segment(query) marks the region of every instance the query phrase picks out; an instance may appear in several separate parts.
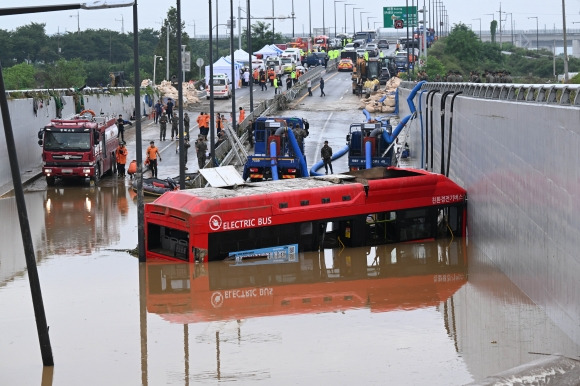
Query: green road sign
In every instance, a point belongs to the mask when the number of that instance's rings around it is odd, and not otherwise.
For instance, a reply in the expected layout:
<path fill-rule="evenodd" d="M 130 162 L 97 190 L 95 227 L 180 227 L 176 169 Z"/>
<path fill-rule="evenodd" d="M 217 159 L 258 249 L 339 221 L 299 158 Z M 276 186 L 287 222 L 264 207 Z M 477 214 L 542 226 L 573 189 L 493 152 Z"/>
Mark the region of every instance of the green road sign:
<path fill-rule="evenodd" d="M 383 27 L 386 28 L 395 28 L 395 20 L 403 20 L 404 26 L 415 27 L 418 25 L 417 8 L 416 6 L 408 7 L 403 6 L 399 7 L 383 7 L 384 24 Z"/>

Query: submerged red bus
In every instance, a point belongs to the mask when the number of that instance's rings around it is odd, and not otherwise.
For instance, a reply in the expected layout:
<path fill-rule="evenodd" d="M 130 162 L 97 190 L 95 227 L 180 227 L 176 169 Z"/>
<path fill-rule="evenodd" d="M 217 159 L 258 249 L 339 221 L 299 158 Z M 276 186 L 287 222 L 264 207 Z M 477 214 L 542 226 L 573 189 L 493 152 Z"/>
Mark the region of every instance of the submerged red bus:
<path fill-rule="evenodd" d="M 252 258 L 266 262 L 289 261 L 299 252 L 318 250 L 322 248 L 371 246 L 399 242 L 434 239 L 448 236 L 463 237 L 466 229 L 466 191 L 445 176 L 416 169 L 386 168 L 379 167 L 338 175 L 251 183 L 230 188 L 205 188 L 167 192 L 152 203 L 145 205 L 146 258 L 189 262 L 215 260 Z"/>

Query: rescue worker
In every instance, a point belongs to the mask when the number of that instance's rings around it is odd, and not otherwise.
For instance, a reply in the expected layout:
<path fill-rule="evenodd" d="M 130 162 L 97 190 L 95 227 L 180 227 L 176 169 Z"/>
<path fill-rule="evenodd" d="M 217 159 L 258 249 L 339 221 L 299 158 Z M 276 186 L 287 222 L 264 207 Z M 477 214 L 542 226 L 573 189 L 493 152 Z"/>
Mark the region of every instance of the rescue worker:
<path fill-rule="evenodd" d="M 245 111 L 241 105 L 239 108 L 239 112 L 238 123 L 242 123 L 245 119 Z"/>
<path fill-rule="evenodd" d="M 296 71 L 294 70 L 293 69 L 290 75 L 292 86 L 296 83 Z"/>
<path fill-rule="evenodd" d="M 201 135 L 200 135 L 195 143 L 197 159 L 198 159 L 198 165 L 199 169 L 203 169 L 205 165 L 206 161 L 206 157 L 207 145 L 205 142 L 205 138 Z"/>
<path fill-rule="evenodd" d="M 274 87 L 275 70 L 274 72 L 273 68 L 269 68 L 268 71 L 268 78 L 272 87 Z"/>
<path fill-rule="evenodd" d="M 119 136 L 124 143 L 124 125 L 127 124 L 131 126 L 132 126 L 132 123 L 129 121 L 123 119 L 122 114 L 119 114 L 119 116 L 116 122 L 118 129 L 118 133 L 117 138 L 119 138 Z"/>
<path fill-rule="evenodd" d="M 184 131 L 188 133 L 189 133 L 190 123 L 190 118 L 187 112 L 185 112 L 184 115 Z"/>
<path fill-rule="evenodd" d="M 179 121 L 177 116 L 177 112 L 173 112 L 173 117 L 171 121 L 172 128 L 171 131 L 171 139 L 173 142 L 175 136 L 176 138 L 178 134 L 178 125 Z"/>
<path fill-rule="evenodd" d="M 162 160 L 160 154 L 157 147 L 155 146 L 154 141 L 150 141 L 150 146 L 147 148 L 146 153 L 146 158 L 149 164 L 149 168 L 150 168 L 152 173 L 152 177 L 157 178 L 157 171 L 158 173 L 157 164 L 157 158 L 159 158 L 160 163 Z"/>
<path fill-rule="evenodd" d="M 165 141 L 166 135 L 166 128 L 168 120 L 168 118 L 166 113 L 165 110 L 162 114 L 162 115 L 159 120 L 160 130 L 160 141 Z"/>
<path fill-rule="evenodd" d="M 207 136 L 209 135 L 210 125 L 210 114 L 208 113 L 209 114 L 204 114 L 203 119 L 203 123 L 204 129 L 202 135 L 203 135 L 205 140 L 207 140 Z"/>
<path fill-rule="evenodd" d="M 273 82 L 273 86 L 275 91 L 275 95 L 277 95 L 278 92 L 279 82 L 277 75 L 275 78 L 274 76 Z"/>
<path fill-rule="evenodd" d="M 333 174 L 333 170 L 331 161 L 332 155 L 332 148 L 328 145 L 328 141 L 324 141 L 324 145 L 321 149 L 321 157 L 324 163 L 325 170 L 326 170 L 325 174 L 328 174 L 328 168 L 330 167 L 331 174 Z"/>
<path fill-rule="evenodd" d="M 115 152 L 117 167 L 118 178 L 119 177 L 125 177 L 125 166 L 128 153 L 128 151 L 126 147 L 125 146 L 125 142 L 121 141 Z"/>

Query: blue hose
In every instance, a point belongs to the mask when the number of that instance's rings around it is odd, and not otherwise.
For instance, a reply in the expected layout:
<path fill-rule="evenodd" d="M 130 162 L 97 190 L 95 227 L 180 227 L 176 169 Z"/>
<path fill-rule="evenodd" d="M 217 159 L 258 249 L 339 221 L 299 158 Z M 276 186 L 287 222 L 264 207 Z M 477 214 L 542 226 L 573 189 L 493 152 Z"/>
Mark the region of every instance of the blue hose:
<path fill-rule="evenodd" d="M 271 167 L 272 179 L 274 180 L 278 180 L 279 178 L 278 173 L 277 162 L 276 158 L 277 158 L 277 145 L 275 141 L 271 141 L 273 142 L 270 142 L 270 147 Z"/>
<path fill-rule="evenodd" d="M 296 156 L 298 157 L 300 166 L 301 177 L 308 177 L 308 173 L 307 166 L 304 156 L 301 151 L 297 141 L 290 127 L 287 131 L 288 136 L 290 140 L 291 145 L 294 151 Z"/>
<path fill-rule="evenodd" d="M 370 113 L 365 109 L 362 110 L 362 111 L 366 118 L 366 122 L 369 122 L 371 119 Z"/>
<path fill-rule="evenodd" d="M 371 145 L 372 145 L 370 141 L 367 141 L 365 144 L 365 157 L 366 169 L 368 169 L 372 168 L 372 152 Z"/>

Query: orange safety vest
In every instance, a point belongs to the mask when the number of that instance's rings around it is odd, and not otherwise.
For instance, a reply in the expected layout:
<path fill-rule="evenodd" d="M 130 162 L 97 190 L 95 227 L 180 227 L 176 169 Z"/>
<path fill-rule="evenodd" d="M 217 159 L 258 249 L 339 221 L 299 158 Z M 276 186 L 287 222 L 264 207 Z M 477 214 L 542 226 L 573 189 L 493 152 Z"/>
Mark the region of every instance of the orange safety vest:
<path fill-rule="evenodd" d="M 270 80 L 273 80 L 275 75 L 274 71 L 272 69 L 268 71 L 268 75 Z"/>
<path fill-rule="evenodd" d="M 243 110 L 240 110 L 238 122 L 243 122 L 245 118 L 245 110 L 241 109 Z"/>
<path fill-rule="evenodd" d="M 258 70 L 256 68 L 253 73 L 253 78 L 256 80 L 258 80 L 259 74 Z"/>
<path fill-rule="evenodd" d="M 202 127 L 203 125 L 203 115 L 199 114 L 196 120 L 198 124 L 199 127 Z"/>
<path fill-rule="evenodd" d="M 120 145 L 116 150 L 116 162 L 120 164 L 126 164 L 126 160 L 128 152 L 126 147 L 121 148 Z"/>
<path fill-rule="evenodd" d="M 146 153 L 149 159 L 152 160 L 156 160 L 158 151 L 157 147 L 153 145 L 150 145 L 147 149 Z"/>
<path fill-rule="evenodd" d="M 203 121 L 204 121 L 203 127 L 208 128 L 209 128 L 210 124 L 210 116 L 209 114 L 205 114 L 203 117 Z"/>

